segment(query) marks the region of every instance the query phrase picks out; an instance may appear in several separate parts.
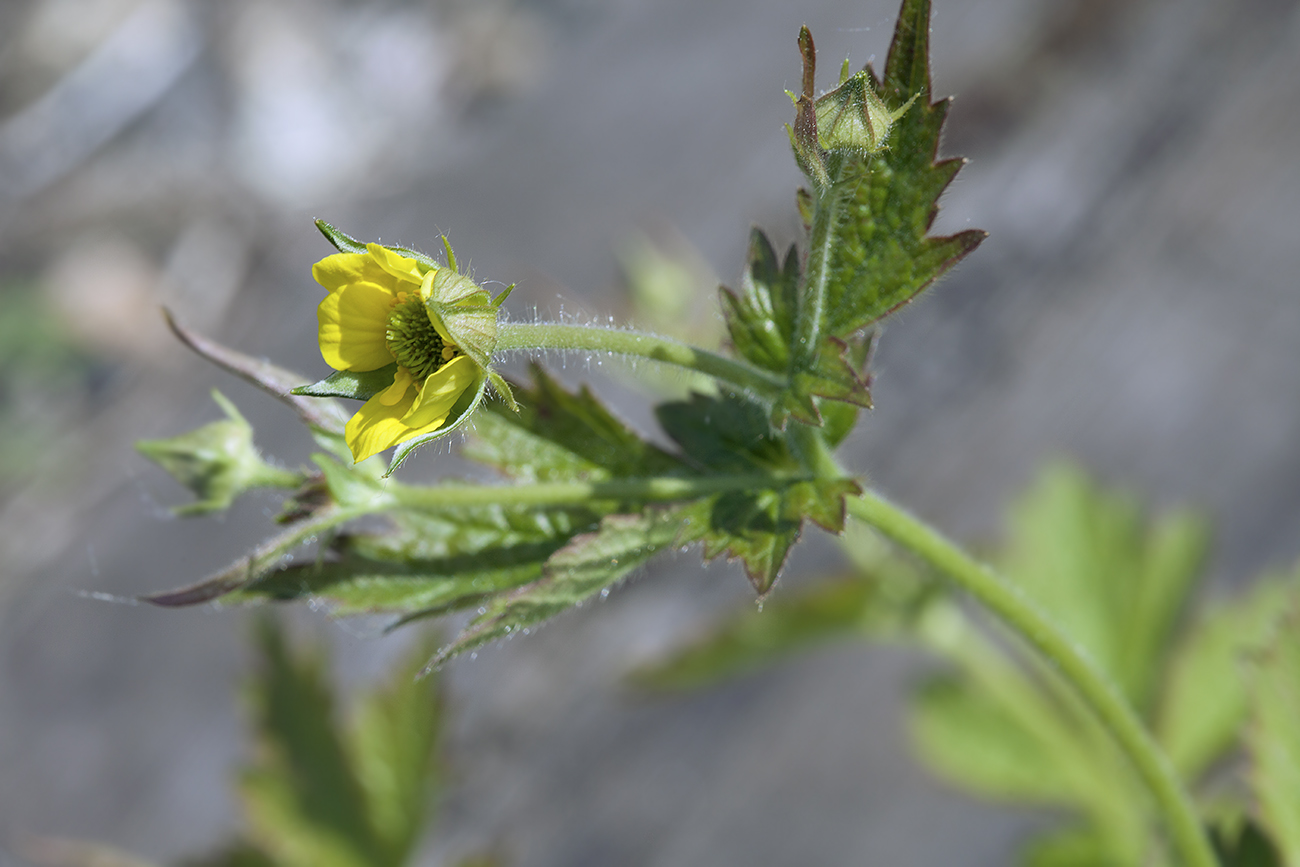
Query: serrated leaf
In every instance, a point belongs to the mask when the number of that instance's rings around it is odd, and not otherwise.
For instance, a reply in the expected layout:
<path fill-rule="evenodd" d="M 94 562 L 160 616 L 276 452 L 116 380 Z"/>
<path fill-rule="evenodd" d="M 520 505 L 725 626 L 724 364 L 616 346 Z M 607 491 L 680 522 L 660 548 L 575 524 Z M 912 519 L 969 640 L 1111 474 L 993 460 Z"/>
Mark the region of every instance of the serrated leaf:
<path fill-rule="evenodd" d="M 577 532 L 595 529 L 599 516 L 584 510 L 534 510 L 521 508 L 475 507 L 439 514 L 398 514 L 392 532 L 341 535 L 323 561 L 297 564 L 271 574 L 229 597 L 228 602 L 305 599 L 327 603 L 334 615 L 365 613 L 401 613 L 404 621 L 420 616 L 431 616 L 471 606 L 491 596 L 533 582 L 542 576 L 544 563 Z"/>
<path fill-rule="evenodd" d="M 517 634 L 578 604 L 617 582 L 665 548 L 677 543 L 690 532 L 689 525 L 684 525 L 680 508 L 651 508 L 638 515 L 611 515 L 603 519 L 597 531 L 577 536 L 548 560 L 542 578 L 513 592 L 498 597 L 487 604 L 485 612 L 478 617 L 430 662 L 430 666 L 437 666 L 454 656 L 495 640 Z"/>
<path fill-rule="evenodd" d="M 377 370 L 361 372 L 353 371 L 336 371 L 328 377 L 313 384 L 294 387 L 291 394 L 319 398 L 343 398 L 361 400 L 367 400 L 391 386 L 396 376 L 397 365 L 395 362 Z"/>
<path fill-rule="evenodd" d="M 1285 616 L 1275 627 L 1269 647 L 1256 657 L 1251 687 L 1252 722 L 1247 737 L 1251 758 L 1251 784 L 1260 808 L 1262 825 L 1278 848 L 1281 863 L 1289 866 L 1300 864 L 1300 593 L 1293 593 Z"/>
<path fill-rule="evenodd" d="M 694 393 L 685 401 L 667 402 L 656 407 L 655 416 L 667 434 L 682 448 L 683 452 L 697 467 L 716 474 L 742 473 L 764 470 L 786 471 L 797 469 L 799 465 L 791 453 L 785 439 L 770 427 L 767 411 L 760 405 L 734 393 L 719 397 Z"/>
<path fill-rule="evenodd" d="M 475 436 L 463 449 L 466 456 L 496 468 L 520 481 L 598 480 L 622 476 L 649 476 L 669 474 L 682 469 L 680 462 L 658 447 L 648 443 L 609 412 L 585 385 L 576 394 L 566 390 L 535 364 L 532 368 L 532 387 L 511 383 L 520 409 L 516 413 L 501 405 L 490 403 L 475 421 Z"/>
<path fill-rule="evenodd" d="M 937 199 L 962 165 L 960 158 L 935 161 L 949 99 L 930 103 L 929 30 L 930 0 L 905 0 L 900 11 L 879 95 L 890 111 L 898 110 L 919 93 L 923 96 L 893 123 L 887 149 L 870 157 L 851 154 L 843 155 L 837 183 L 842 189 L 834 201 L 839 218 L 834 221 L 824 309 L 826 332 L 843 338 L 907 303 L 984 240 L 986 232 L 971 230 L 944 237 L 926 237 L 937 213 Z"/>

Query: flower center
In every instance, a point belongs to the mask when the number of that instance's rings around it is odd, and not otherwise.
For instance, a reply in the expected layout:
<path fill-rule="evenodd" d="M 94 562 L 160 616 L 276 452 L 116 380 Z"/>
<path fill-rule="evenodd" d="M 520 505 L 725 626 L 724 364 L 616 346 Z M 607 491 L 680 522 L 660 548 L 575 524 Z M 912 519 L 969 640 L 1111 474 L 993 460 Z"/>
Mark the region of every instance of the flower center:
<path fill-rule="evenodd" d="M 399 364 L 407 368 L 415 380 L 420 381 L 432 374 L 458 353 L 456 348 L 444 342 L 432 323 L 420 298 L 416 295 L 408 299 L 400 297 L 390 313 L 386 333 L 386 343 Z"/>

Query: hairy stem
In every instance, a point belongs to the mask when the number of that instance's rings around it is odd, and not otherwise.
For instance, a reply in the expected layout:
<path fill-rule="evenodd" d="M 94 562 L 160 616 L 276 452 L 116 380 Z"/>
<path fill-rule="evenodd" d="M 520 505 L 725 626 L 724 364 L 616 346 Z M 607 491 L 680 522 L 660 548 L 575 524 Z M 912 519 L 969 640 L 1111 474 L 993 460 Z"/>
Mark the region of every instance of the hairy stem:
<path fill-rule="evenodd" d="M 830 262 L 834 239 L 834 229 L 844 195 L 839 182 L 839 165 L 832 165 L 831 182 L 817 191 L 817 199 L 810 232 L 808 257 L 795 328 L 795 340 L 792 350 L 794 354 L 792 369 L 801 370 L 809 368 L 821 342 L 826 290 L 830 274 Z"/>
<path fill-rule="evenodd" d="M 530 324 L 504 324 L 499 329 L 496 351 L 510 351 L 548 349 L 611 353 L 640 357 L 696 371 L 722 380 L 766 398 L 777 397 L 787 386 L 784 378 L 739 360 L 732 359 L 667 338 L 635 331 L 617 330 L 603 327 L 546 323 Z"/>
<path fill-rule="evenodd" d="M 427 487 L 423 486 L 390 485 L 379 494 L 376 504 L 382 509 L 405 508 L 420 510 L 442 510 L 489 505 L 535 506 L 552 505 L 579 505 L 594 501 L 611 501 L 662 502 L 693 499 L 717 493 L 761 489 L 793 482 L 799 479 L 776 479 L 769 475 L 748 474 L 744 475 L 722 475 L 698 478 L 656 477 L 619 479 L 610 481 L 541 483 L 509 486 L 491 486 L 460 484 L 442 484 Z"/>
<path fill-rule="evenodd" d="M 1217 867 L 1217 862 L 1190 798 L 1169 761 L 1117 687 L 1076 642 L 1072 640 L 1022 591 L 993 569 L 973 559 L 938 532 L 874 492 L 847 499 L 848 513 L 872 526 L 955 581 L 1058 668 L 1125 753 L 1148 788 L 1165 819 L 1172 841 L 1187 867 Z"/>

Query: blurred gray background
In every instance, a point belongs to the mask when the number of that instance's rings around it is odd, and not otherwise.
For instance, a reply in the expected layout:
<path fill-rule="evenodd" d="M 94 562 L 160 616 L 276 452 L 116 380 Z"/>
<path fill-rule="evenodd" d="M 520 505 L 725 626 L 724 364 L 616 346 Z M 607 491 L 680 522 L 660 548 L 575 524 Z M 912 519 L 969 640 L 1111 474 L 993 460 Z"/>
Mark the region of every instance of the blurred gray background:
<path fill-rule="evenodd" d="M 0 866 L 11 867 L 36 835 L 98 839 L 164 862 L 214 846 L 239 821 L 227 782 L 245 744 L 238 688 L 250 666 L 247 614 L 206 609 L 175 612 L 104 601 L 182 584 L 226 563 L 269 531 L 275 497 L 250 495 L 222 519 L 173 520 L 166 509 L 187 495 L 131 449 L 133 439 L 177 434 L 219 417 L 207 391 L 218 385 L 255 424 L 262 449 L 288 466 L 306 462 L 312 443 L 286 410 L 189 355 L 165 333 L 157 305 L 229 344 L 315 376 L 324 370 L 315 347 L 313 261 L 330 252 L 310 222 L 324 216 L 359 237 L 432 249 L 445 231 L 481 279 L 520 283 L 509 304 L 515 318 L 629 316 L 618 255 L 639 232 L 698 250 L 697 271 L 736 283 L 751 223 L 793 240 L 796 173 L 782 128 L 798 78 L 797 27 L 807 22 L 818 40 L 825 86 L 843 57 L 882 64 L 896 9 L 893 0 L 318 2 L 303 0 L 8 0 L 0 5 L 0 784 Z M 1226 586 L 1295 560 L 1300 544 L 1300 7 L 1292 0 L 935 0 L 935 92 L 957 94 L 944 150 L 972 159 L 948 193 L 936 230 L 984 227 L 992 236 L 966 263 L 888 325 L 878 363 L 876 404 L 845 452 L 881 488 L 965 540 L 996 534 L 1004 505 L 1045 459 L 1066 454 L 1161 505 L 1195 503 L 1216 521 L 1214 580 Z M 753 597 L 735 566 L 697 567 L 694 553 L 663 562 L 598 604 L 450 667 L 452 779 L 426 864 L 494 845 L 516 865 L 1005 864 L 1030 819 L 966 801 L 926 778 L 910 759 L 899 710 L 919 660 L 894 649 L 831 647 L 704 695 L 653 700 L 622 687 L 619 675 Z M 406 642 L 378 636 L 380 624 L 300 611 L 295 625 L 330 641 L 346 685 L 379 673 Z M 549 359 L 569 381 L 597 378 L 625 418 L 648 426 L 650 403 L 604 362 Z M 783 581 L 832 557 L 814 530 Z M 414 461 L 416 476 L 448 463 L 433 449 Z M 713 311 L 691 327 L 717 333 Z"/>

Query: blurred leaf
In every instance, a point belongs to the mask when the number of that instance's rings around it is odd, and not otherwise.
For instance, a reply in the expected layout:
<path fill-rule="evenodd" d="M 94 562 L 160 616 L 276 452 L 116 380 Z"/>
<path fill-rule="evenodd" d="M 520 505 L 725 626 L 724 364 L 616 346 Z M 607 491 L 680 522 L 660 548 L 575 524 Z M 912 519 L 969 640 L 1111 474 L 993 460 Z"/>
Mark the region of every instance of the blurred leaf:
<path fill-rule="evenodd" d="M 903 634 L 932 601 L 937 591 L 933 581 L 927 580 L 903 564 L 895 561 L 872 574 L 857 574 L 774 596 L 759 609 L 749 607 L 713 626 L 705 636 L 673 653 L 669 658 L 631 673 L 634 682 L 651 688 L 669 690 L 695 689 L 761 668 L 786 657 L 832 641 L 866 636 L 882 640 Z"/>
<path fill-rule="evenodd" d="M 1128 862 L 1116 856 L 1104 838 L 1091 828 L 1070 827 L 1066 829 L 1038 837 L 1027 846 L 1020 862 L 1026 867 L 1129 867 Z"/>
<path fill-rule="evenodd" d="M 1029 491 L 1011 509 L 1009 542 L 1003 560 L 1008 577 L 1024 589 L 1073 638 L 1080 643 L 1142 712 L 1150 711 L 1155 683 L 1167 656 L 1172 632 L 1201 569 L 1206 547 L 1206 532 L 1203 522 L 1185 513 L 1173 514 L 1148 526 L 1135 502 L 1126 496 L 1100 490 L 1077 468 L 1059 464 L 1047 468 Z"/>
<path fill-rule="evenodd" d="M 1267 648 L 1256 657 L 1251 686 L 1251 723 L 1247 736 L 1251 759 L 1251 784 L 1261 812 L 1261 824 L 1278 847 L 1282 865 L 1300 865 L 1300 593 L 1293 592 L 1284 617 L 1277 625 Z"/>
<path fill-rule="evenodd" d="M 1230 830 L 1219 826 L 1211 829 L 1211 839 L 1222 867 L 1286 867 L 1274 845 L 1253 821 L 1244 821 L 1235 829 Z"/>
<path fill-rule="evenodd" d="M 1170 759 L 1186 778 L 1196 779 L 1237 742 L 1240 728 L 1248 713 L 1246 672 L 1247 654 L 1259 646 L 1260 636 L 1267 635 L 1295 586 L 1278 576 L 1260 580 L 1239 598 L 1209 608 L 1197 617 L 1178 645 L 1165 680 L 1155 730 Z"/>
<path fill-rule="evenodd" d="M 826 333 L 844 338 L 906 303 L 976 247 L 987 234 L 973 229 L 952 236 L 926 237 L 938 210 L 937 199 L 964 162 L 960 159 L 935 160 L 950 100 L 931 101 L 929 50 L 930 0 L 903 0 L 878 94 L 890 110 L 900 109 L 912 96 L 922 95 L 890 129 L 887 149 L 869 157 L 851 153 L 835 156 L 840 162 L 834 197 L 837 218 L 833 224 L 824 310 Z"/>
<path fill-rule="evenodd" d="M 436 746 L 440 725 L 439 700 L 431 685 L 414 677 L 426 653 L 418 653 L 402 665 L 388 684 L 359 698 L 353 726 L 343 730 L 334 718 L 334 700 L 320 657 L 291 653 L 275 620 L 262 620 L 259 636 L 264 668 L 250 689 L 259 749 L 240 777 L 239 790 L 248 823 L 246 836 L 205 859 L 188 862 L 193 867 L 393 867 L 408 863 L 426 821 L 436 783 Z"/>
<path fill-rule="evenodd" d="M 416 678 L 433 648 L 421 645 L 392 675 L 387 685 L 360 698 L 350 742 L 352 760 L 365 800 L 370 823 L 390 865 L 406 864 L 410 860 L 435 799 L 438 781 L 436 748 L 441 728 L 441 705 L 431 683 Z"/>
<path fill-rule="evenodd" d="M 286 867 L 387 864 L 383 849 L 368 821 L 365 796 L 353 771 L 342 736 L 335 727 L 333 697 L 319 660 L 292 658 L 279 629 L 269 620 L 264 620 L 258 637 L 266 669 L 250 691 L 262 753 L 261 758 L 241 775 L 240 790 L 250 825 L 250 840 Z"/>

